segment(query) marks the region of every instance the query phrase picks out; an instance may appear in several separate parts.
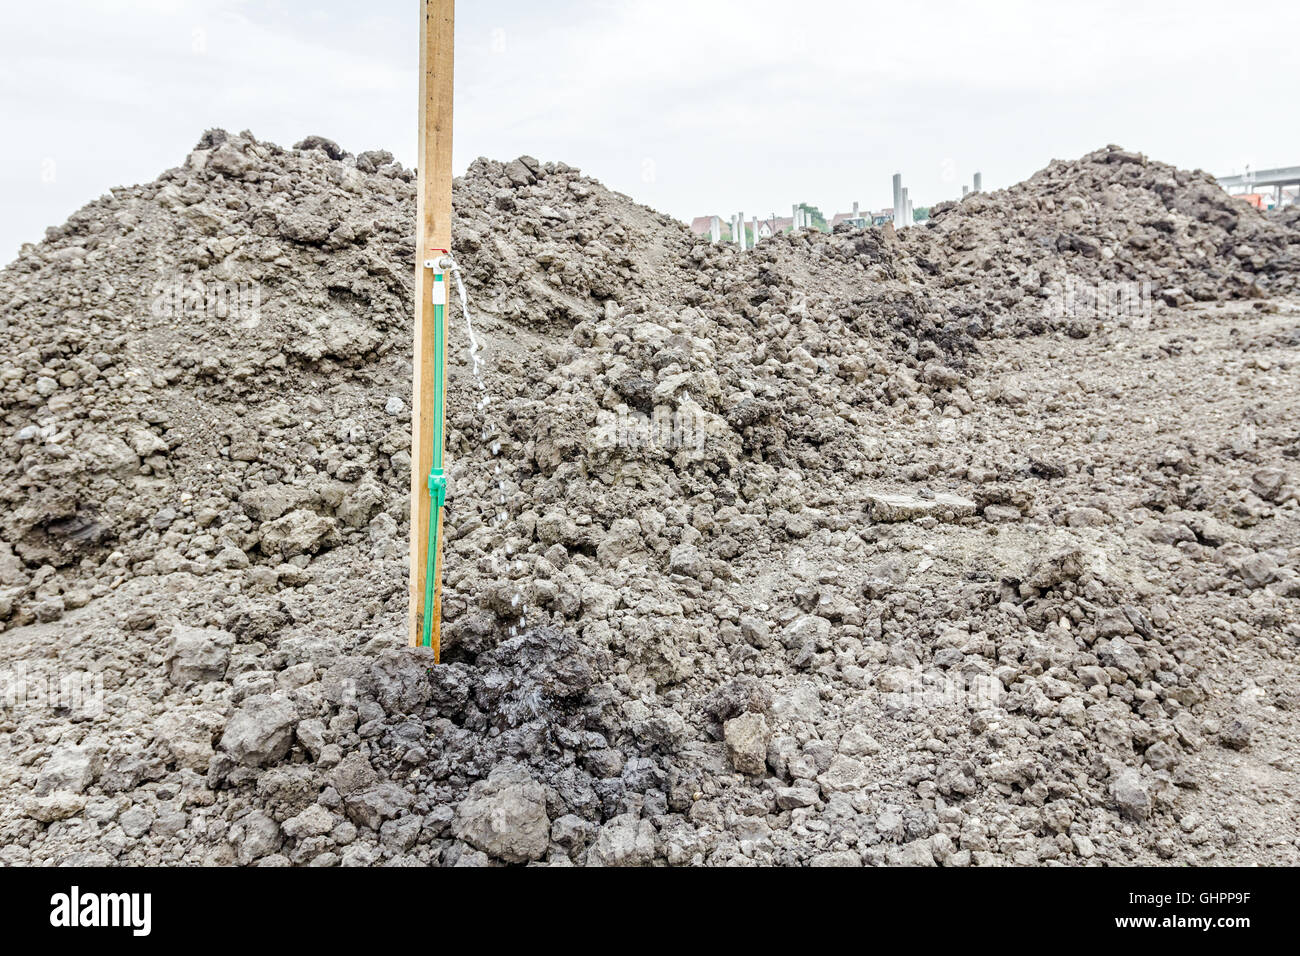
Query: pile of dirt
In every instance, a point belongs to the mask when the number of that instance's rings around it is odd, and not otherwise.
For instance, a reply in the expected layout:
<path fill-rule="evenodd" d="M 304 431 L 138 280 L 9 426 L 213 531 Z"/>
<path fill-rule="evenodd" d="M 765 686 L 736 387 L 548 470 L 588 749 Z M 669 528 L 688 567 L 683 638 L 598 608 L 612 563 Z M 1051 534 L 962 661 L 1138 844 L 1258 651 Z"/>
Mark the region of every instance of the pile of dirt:
<path fill-rule="evenodd" d="M 290 150 L 211 130 L 179 169 L 93 202 L 0 272 L 0 327 L 11 343 L 0 384 L 0 611 L 3 657 L 29 690 L 0 722 L 0 858 L 7 862 L 473 863 L 880 863 L 1111 862 L 1232 853 L 1239 835 L 1187 824 L 1186 795 L 1208 785 L 1198 751 L 1248 747 L 1257 716 L 1220 720 L 1225 694 L 1209 666 L 1227 631 L 1278 669 L 1294 662 L 1296 473 L 1283 411 L 1296 386 L 1285 324 L 1240 346 L 1288 356 L 1258 367 L 1278 388 L 1253 408 L 1255 439 L 1181 447 L 1145 432 L 1106 434 L 1107 379 L 1025 382 L 1036 367 L 1006 369 L 1016 336 L 1161 343 L 1164 358 L 1183 354 L 1175 331 L 1189 302 L 1248 300 L 1271 322 L 1296 286 L 1298 234 L 1190 175 L 1113 148 L 1050 167 L 1020 186 L 937 210 L 929 227 L 779 236 L 746 253 L 708 242 L 561 163 L 476 161 L 454 187 L 454 243 L 485 352 L 480 396 L 458 320 L 452 322 L 444 666 L 405 646 L 413 176 L 384 151 L 351 155 L 317 136 Z M 1060 285 L 1137 284 L 1136 307 L 1112 314 L 1059 295 Z M 30 690 L 89 675 L 103 694 L 82 706 L 41 706 Z M 1250 370 L 1218 435 L 1236 434 Z"/>
<path fill-rule="evenodd" d="M 1030 309 L 1021 311 L 1031 332 L 1059 326 L 1077 335 L 1087 334 L 1089 323 L 1041 301 L 1061 296 L 1068 282 L 1098 287 L 1148 284 L 1149 294 L 1170 305 L 1295 293 L 1300 262 L 1294 229 L 1265 217 L 1245 202 L 1229 197 L 1206 171 L 1188 172 L 1112 146 L 1071 162 L 1055 161 L 1023 183 L 993 193 L 968 195 L 962 202 L 938 204 L 932 212 L 934 228 L 925 235 L 936 238 L 935 273 L 945 285 L 971 286 L 969 293 L 981 301 L 1012 306 L 1029 300 Z"/>

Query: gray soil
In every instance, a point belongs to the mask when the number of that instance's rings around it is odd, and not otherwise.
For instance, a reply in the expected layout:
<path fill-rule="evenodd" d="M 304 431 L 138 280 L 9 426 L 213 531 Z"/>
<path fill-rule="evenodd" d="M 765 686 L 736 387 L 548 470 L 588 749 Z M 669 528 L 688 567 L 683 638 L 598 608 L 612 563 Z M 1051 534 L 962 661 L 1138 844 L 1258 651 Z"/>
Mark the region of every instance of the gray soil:
<path fill-rule="evenodd" d="M 93 202 L 0 272 L 0 863 L 15 864 L 498 865 L 1299 863 L 1300 628 L 1300 234 L 1293 216 L 1267 217 L 1222 193 L 1212 180 L 1110 146 L 1004 191 L 938 207 L 926 226 L 777 237 L 744 254 L 706 241 L 561 163 L 476 161 L 455 186 L 455 242 L 483 350 L 482 385 L 472 377 L 459 310 L 452 310 L 444 664 L 406 646 L 414 179 L 384 152 L 352 155 L 317 137 L 291 150 L 211 130 L 181 167 Z"/>

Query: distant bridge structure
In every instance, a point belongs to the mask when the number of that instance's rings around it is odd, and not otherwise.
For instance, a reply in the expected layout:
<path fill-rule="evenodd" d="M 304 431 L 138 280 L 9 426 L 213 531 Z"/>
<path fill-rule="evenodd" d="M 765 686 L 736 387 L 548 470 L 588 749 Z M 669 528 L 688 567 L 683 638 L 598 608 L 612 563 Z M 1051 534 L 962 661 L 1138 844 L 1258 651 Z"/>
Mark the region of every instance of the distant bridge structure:
<path fill-rule="evenodd" d="M 1300 185 L 1300 166 L 1292 166 L 1265 170 L 1252 170 L 1248 168 L 1244 173 L 1236 175 L 1217 177 L 1218 184 L 1230 194 L 1234 192 L 1255 193 L 1267 187 L 1274 188 L 1276 203 L 1280 205 L 1283 198 L 1283 186 Z"/>

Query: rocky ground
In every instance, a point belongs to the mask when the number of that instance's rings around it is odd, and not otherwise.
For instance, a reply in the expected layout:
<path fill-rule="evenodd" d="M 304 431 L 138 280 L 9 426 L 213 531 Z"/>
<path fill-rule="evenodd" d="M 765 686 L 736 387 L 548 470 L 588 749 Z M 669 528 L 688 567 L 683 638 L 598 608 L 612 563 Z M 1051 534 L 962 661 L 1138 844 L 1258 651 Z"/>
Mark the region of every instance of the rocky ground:
<path fill-rule="evenodd" d="M 481 393 L 454 320 L 444 664 L 405 644 L 413 177 L 382 151 L 353 156 L 317 137 L 290 150 L 213 130 L 177 170 L 93 202 L 0 272 L 0 326 L 8 343 L 0 373 L 0 690 L 0 859 L 6 863 L 487 864 L 1297 863 L 1297 640 L 1300 636 L 1300 431 L 1300 231 L 1225 196 L 1205 174 L 1180 171 L 1114 147 L 1049 167 L 1018 187 L 939 208 L 928 226 L 779 237 L 746 254 L 707 242 L 560 163 L 477 161 L 455 187 L 455 242 L 484 348 Z"/>

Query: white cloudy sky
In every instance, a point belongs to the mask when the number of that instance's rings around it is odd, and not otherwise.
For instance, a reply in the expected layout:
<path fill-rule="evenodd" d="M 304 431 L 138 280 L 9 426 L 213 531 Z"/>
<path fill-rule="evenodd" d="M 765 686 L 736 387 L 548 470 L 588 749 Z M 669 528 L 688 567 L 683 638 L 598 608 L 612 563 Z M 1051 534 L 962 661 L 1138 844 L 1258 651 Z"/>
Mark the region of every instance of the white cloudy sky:
<path fill-rule="evenodd" d="M 462 170 L 474 156 L 560 158 L 651 205 L 684 219 L 707 213 L 787 211 L 794 201 L 810 201 L 826 211 L 888 205 L 891 173 L 901 170 L 918 207 L 954 195 L 977 169 L 988 189 L 1020 180 L 1053 158 L 1070 158 L 1112 141 L 1180 165 L 1226 172 L 1300 163 L 1297 62 L 1300 4 L 1262 0 L 1238 9 L 1228 3 L 1030 0 L 871 2 L 856 0 L 461 0 L 457 23 L 456 165 Z M 183 158 L 206 127 L 222 126 L 288 145 L 310 133 L 326 134 L 351 151 L 385 147 L 414 164 L 417 85 L 417 0 L 5 0 L 0 11 L 0 116 L 5 134 L 0 160 L 0 261 L 111 186 L 150 180 Z"/>

